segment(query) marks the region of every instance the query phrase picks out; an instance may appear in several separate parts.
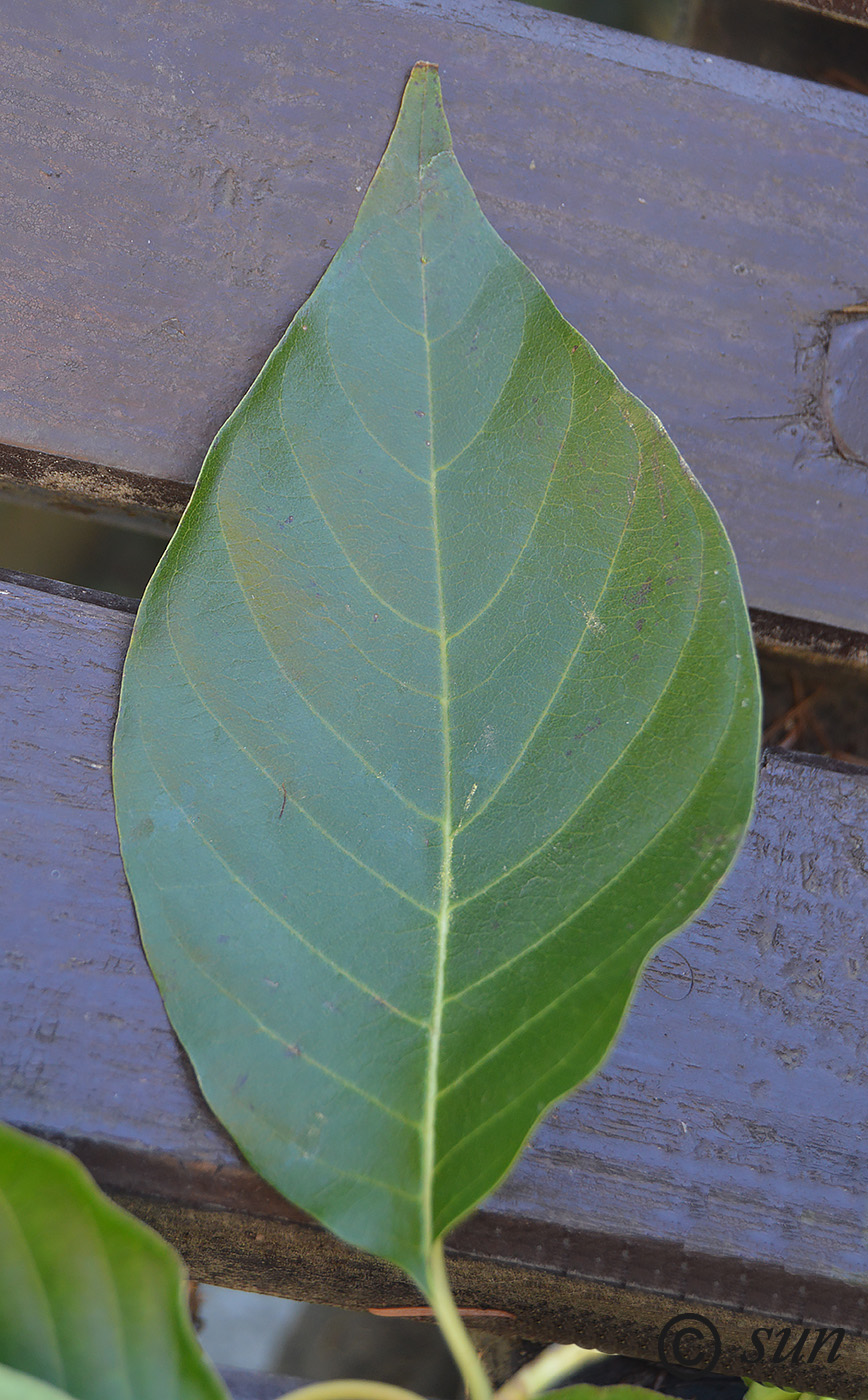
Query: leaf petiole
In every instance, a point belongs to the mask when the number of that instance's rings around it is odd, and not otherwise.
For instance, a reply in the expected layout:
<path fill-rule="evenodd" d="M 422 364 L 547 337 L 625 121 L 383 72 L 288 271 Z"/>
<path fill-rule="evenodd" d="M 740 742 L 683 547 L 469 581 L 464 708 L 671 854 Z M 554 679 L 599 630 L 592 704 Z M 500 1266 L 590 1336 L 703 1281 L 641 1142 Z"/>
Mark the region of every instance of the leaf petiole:
<path fill-rule="evenodd" d="M 492 1388 L 469 1334 L 462 1320 L 453 1298 L 445 1265 L 442 1238 L 434 1241 L 429 1258 L 428 1277 L 428 1291 L 433 1310 L 442 1334 L 450 1349 L 464 1381 L 469 1400 L 491 1400 Z"/>
<path fill-rule="evenodd" d="M 587 1361 L 598 1357 L 600 1353 L 571 1344 L 556 1344 L 547 1348 L 515 1373 L 496 1393 L 496 1400 L 530 1400 L 548 1390 L 574 1372 Z"/>
<path fill-rule="evenodd" d="M 493 1400 L 492 1388 L 475 1348 L 454 1301 L 445 1264 L 442 1240 L 437 1240 L 432 1247 L 428 1263 L 428 1293 L 435 1319 L 461 1374 L 469 1400 Z M 292 1400 L 421 1400 L 416 1393 L 395 1385 L 368 1380 L 332 1380 L 309 1385 L 291 1393 Z M 516 1393 L 515 1400 L 537 1393 L 524 1388 Z M 578 1348 L 550 1348 L 556 1350 L 578 1351 Z M 280 1400 L 291 1400 L 287 1394 Z"/>

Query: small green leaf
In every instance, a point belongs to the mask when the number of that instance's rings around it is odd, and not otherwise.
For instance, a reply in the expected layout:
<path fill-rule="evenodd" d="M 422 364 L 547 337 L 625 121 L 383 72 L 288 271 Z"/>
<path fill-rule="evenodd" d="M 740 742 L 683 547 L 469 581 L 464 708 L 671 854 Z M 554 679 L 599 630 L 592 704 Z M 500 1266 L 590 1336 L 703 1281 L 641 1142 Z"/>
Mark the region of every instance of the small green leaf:
<path fill-rule="evenodd" d="M 147 954 L 209 1102 L 257 1169 L 289 1197 L 350 1242 L 398 1262 L 429 1292 L 431 1246 L 497 1184 L 547 1107 L 596 1067 L 610 1046 L 649 951 L 699 909 L 731 864 L 751 813 L 760 715 L 750 630 L 731 549 L 715 512 L 653 415 L 621 385 L 486 221 L 453 153 L 435 68 L 414 68 L 394 133 L 348 239 L 208 454 L 193 500 L 142 602 L 127 660 L 115 749 L 115 784 L 122 848 Z"/>
<path fill-rule="evenodd" d="M 0 1400 L 60 1400 L 60 1397 L 68 1397 L 68 1392 L 62 1391 L 43 1381 L 0 1364 Z"/>
<path fill-rule="evenodd" d="M 102 1195 L 82 1166 L 69 1154 L 0 1124 L 0 1400 L 46 1400 L 53 1392 L 34 1387 L 36 1379 L 77 1400 L 226 1400 L 226 1391 L 205 1360 L 191 1326 L 184 1298 L 184 1279 L 179 1259 L 165 1242 Z"/>

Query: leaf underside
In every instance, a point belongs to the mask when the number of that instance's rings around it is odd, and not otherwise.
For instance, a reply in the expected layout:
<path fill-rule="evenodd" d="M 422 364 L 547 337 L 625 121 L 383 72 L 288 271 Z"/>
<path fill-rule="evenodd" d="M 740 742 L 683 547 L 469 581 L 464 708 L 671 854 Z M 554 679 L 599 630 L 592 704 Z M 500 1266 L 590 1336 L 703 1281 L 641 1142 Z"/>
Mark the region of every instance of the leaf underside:
<path fill-rule="evenodd" d="M 82 1167 L 69 1154 L 0 1124 L 0 1400 L 48 1400 L 51 1390 L 83 1400 L 227 1400 L 226 1392 L 200 1352 L 186 1306 L 180 1260 L 162 1239 L 105 1198 Z"/>
<path fill-rule="evenodd" d="M 453 153 L 435 68 L 415 66 L 394 133 L 349 237 L 208 454 L 194 497 L 141 605 L 127 663 L 114 753 L 121 846 L 148 957 L 208 1100 L 258 1171 L 343 1238 L 400 1264 L 425 1287 L 430 1245 L 496 1185 L 545 1109 L 596 1066 L 611 1044 L 643 960 L 702 904 L 733 860 L 752 807 L 759 712 L 751 637 L 732 552 L 716 514 L 653 415 L 625 390 L 486 221 Z"/>

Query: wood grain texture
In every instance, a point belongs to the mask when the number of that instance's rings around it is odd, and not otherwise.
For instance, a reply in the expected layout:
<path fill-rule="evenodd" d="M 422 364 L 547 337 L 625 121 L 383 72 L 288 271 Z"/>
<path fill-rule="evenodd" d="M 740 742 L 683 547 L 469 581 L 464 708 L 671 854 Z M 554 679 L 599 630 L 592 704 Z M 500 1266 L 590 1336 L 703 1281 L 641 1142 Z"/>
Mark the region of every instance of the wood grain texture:
<path fill-rule="evenodd" d="M 0 441 L 54 458 L 59 491 L 101 500 L 87 463 L 114 468 L 102 504 L 116 513 L 123 474 L 192 482 L 206 447 L 346 234 L 389 133 L 408 68 L 419 56 L 438 61 L 460 158 L 492 222 L 630 387 L 655 408 L 718 505 L 736 546 L 751 604 L 777 612 L 868 631 L 868 470 L 838 455 L 821 410 L 825 347 L 833 324 L 867 299 L 868 109 L 864 98 L 495 0 L 217 0 L 208 7 L 115 0 L 85 10 L 56 0 L 1 1 L 0 124 L 3 151 L 5 292 L 0 357 Z M 5 483 L 29 469 L 6 455 Z M 158 487 L 145 484 L 141 493 L 163 507 Z M 28 480 L 46 482 L 37 461 Z"/>
<path fill-rule="evenodd" d="M 865 1320 L 868 1249 L 863 1220 L 868 1161 L 866 934 L 868 926 L 868 775 L 772 753 L 765 759 L 755 820 L 739 864 L 711 906 L 651 961 L 617 1047 L 601 1072 L 550 1115 L 502 1189 L 454 1236 L 452 1261 L 461 1302 L 511 1312 L 507 1325 L 518 1336 L 573 1339 L 614 1351 L 655 1358 L 659 1331 L 675 1314 L 697 1310 L 716 1323 L 721 1339 L 719 1370 L 750 1373 L 837 1396 L 856 1395 L 868 1360 Z M 110 791 L 110 744 L 120 673 L 132 618 L 79 598 L 51 596 L 6 580 L 0 587 L 3 740 L 0 962 L 0 1117 L 72 1147 L 110 1191 L 176 1242 L 197 1278 L 359 1306 L 412 1302 L 411 1289 L 391 1269 L 340 1245 L 252 1174 L 210 1113 L 168 1023 L 142 953 L 118 851 Z M 783 1329 L 804 1327 L 844 1328 L 841 1350 L 829 1366 L 829 1342 L 814 1365 L 768 1364 Z M 769 1327 L 765 1363 L 756 1359 L 751 1338 L 755 1327 Z"/>

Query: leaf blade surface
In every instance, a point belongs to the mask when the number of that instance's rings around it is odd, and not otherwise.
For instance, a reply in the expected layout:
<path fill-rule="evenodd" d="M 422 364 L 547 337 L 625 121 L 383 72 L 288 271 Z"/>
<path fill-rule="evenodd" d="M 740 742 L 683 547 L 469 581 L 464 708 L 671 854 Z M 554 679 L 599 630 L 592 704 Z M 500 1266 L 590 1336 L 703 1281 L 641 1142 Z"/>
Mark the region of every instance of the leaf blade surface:
<path fill-rule="evenodd" d="M 37 1378 L 7 1367 L 0 1363 L 0 1400 L 61 1400 L 62 1396 L 68 1400 L 68 1393 L 60 1390 Z"/>
<path fill-rule="evenodd" d="M 187 1310 L 180 1261 L 166 1242 L 106 1198 L 78 1162 L 67 1153 L 0 1123 L 0 1394 L 38 1399 L 49 1386 L 78 1400 L 226 1400 L 226 1392 L 201 1353 Z"/>
<path fill-rule="evenodd" d="M 626 391 L 487 223 L 454 157 L 434 69 L 416 65 L 393 136 L 349 238 L 209 453 L 192 503 L 141 605 L 126 670 L 114 754 L 121 844 L 148 956 L 212 1107 L 267 1179 L 345 1238 L 404 1266 L 425 1288 L 431 1244 L 495 1185 L 546 1107 L 594 1068 L 610 1045 L 642 963 L 656 943 L 693 914 L 725 873 L 752 807 L 759 711 L 750 631 L 731 550 L 715 513 L 653 415 Z"/>

